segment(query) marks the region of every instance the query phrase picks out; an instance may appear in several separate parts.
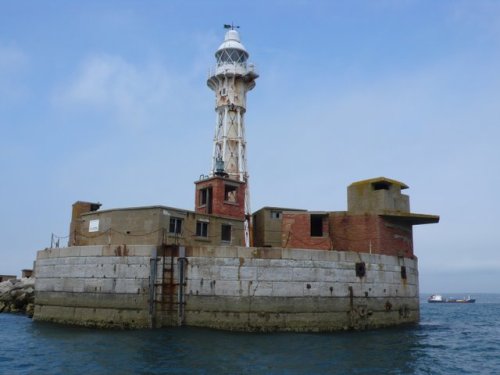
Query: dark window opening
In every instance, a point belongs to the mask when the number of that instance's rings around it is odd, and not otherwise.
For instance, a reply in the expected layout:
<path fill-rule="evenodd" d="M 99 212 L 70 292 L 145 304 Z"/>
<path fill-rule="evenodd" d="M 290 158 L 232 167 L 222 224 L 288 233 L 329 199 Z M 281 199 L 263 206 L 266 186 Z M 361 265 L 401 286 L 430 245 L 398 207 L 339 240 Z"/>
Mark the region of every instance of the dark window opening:
<path fill-rule="evenodd" d="M 199 205 L 202 206 L 207 204 L 208 200 L 208 189 L 206 188 L 199 190 Z"/>
<path fill-rule="evenodd" d="M 314 237 L 319 237 L 323 236 L 323 220 L 324 216 L 322 215 L 311 215 L 310 220 L 310 235 Z"/>
<path fill-rule="evenodd" d="M 405 280 L 407 279 L 407 273 L 406 266 L 401 266 L 401 278 Z"/>
<path fill-rule="evenodd" d="M 271 218 L 272 219 L 280 219 L 282 215 L 282 212 L 281 211 L 277 211 L 273 210 L 270 212 Z"/>
<path fill-rule="evenodd" d="M 235 203 L 237 202 L 237 193 L 238 187 L 230 185 L 225 185 L 224 198 L 224 199 L 226 202 Z"/>
<path fill-rule="evenodd" d="M 359 277 L 364 277 L 366 273 L 366 266 L 364 262 L 359 262 L 355 264 L 356 276 Z"/>
<path fill-rule="evenodd" d="M 207 207 L 206 212 L 207 213 L 212 213 L 212 187 L 206 187 L 208 188 L 203 188 L 199 190 L 199 205 L 200 207 L 205 206 Z"/>
<path fill-rule="evenodd" d="M 221 226 L 221 241 L 226 242 L 231 242 L 231 225 L 223 224 Z"/>
<path fill-rule="evenodd" d="M 196 226 L 196 236 L 203 237 L 208 237 L 208 222 L 197 221 Z"/>
<path fill-rule="evenodd" d="M 182 219 L 180 218 L 172 217 L 170 218 L 169 229 L 169 233 L 171 233 L 180 234 L 182 231 Z"/>
<path fill-rule="evenodd" d="M 372 184 L 373 190 L 389 190 L 391 184 L 387 182 L 376 182 Z"/>

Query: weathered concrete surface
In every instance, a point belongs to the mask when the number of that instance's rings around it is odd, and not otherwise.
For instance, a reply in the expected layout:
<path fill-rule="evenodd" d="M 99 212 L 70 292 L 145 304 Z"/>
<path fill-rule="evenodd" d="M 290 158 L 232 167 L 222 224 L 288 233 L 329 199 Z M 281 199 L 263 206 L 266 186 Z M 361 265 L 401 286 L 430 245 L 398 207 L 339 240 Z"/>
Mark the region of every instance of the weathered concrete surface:
<path fill-rule="evenodd" d="M 34 305 L 34 290 L 35 278 L 23 278 L 21 279 L 16 279 L 0 282 L 0 312 L 12 312 L 16 313 L 18 312 L 25 313 L 31 316 L 33 315 Z"/>
<path fill-rule="evenodd" d="M 419 318 L 418 279 L 417 260 L 413 258 L 350 252 L 271 248 L 217 247 L 189 247 L 185 249 L 186 260 L 181 271 L 178 251 L 169 252 L 151 247 L 129 246 L 125 255 L 116 256 L 117 251 L 108 247 L 90 246 L 39 252 L 37 262 L 36 305 L 34 319 L 104 327 L 156 327 L 182 324 L 231 330 L 254 331 L 326 331 L 373 328 L 418 322 Z"/>
<path fill-rule="evenodd" d="M 156 258 L 156 247 L 152 246 L 92 246 L 49 249 L 38 252 L 36 266 L 37 277 L 36 282 L 34 320 L 102 327 L 140 328 L 151 326 L 151 318 L 148 302 L 149 298 L 150 262 L 151 257 Z"/>
<path fill-rule="evenodd" d="M 267 331 L 326 331 L 373 328 L 418 322 L 419 317 L 418 280 L 417 260 L 392 256 L 347 252 L 312 250 L 223 247 L 216 248 L 207 247 L 187 249 L 188 258 L 184 320 L 187 325 L 200 326 L 232 330 Z M 356 271 L 357 264 L 364 264 L 365 274 L 359 277 Z"/>

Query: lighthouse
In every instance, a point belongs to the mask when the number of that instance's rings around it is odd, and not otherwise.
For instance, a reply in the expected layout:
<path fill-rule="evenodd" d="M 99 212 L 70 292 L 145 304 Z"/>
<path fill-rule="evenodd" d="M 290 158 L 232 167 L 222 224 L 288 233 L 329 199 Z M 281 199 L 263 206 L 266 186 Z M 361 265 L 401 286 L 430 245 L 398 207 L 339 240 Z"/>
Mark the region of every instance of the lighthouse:
<path fill-rule="evenodd" d="M 246 94 L 255 87 L 255 81 L 258 77 L 254 65 L 248 62 L 249 54 L 241 42 L 237 26 L 225 24 L 226 32 L 224 40 L 215 53 L 216 62 L 215 67 L 210 70 L 207 85 L 215 93 L 215 109 L 216 115 L 211 166 L 208 181 L 200 181 L 197 185 L 197 194 L 196 203 L 198 212 L 202 211 L 206 213 L 237 217 L 245 219 L 245 240 L 246 246 L 250 246 L 250 223 L 251 217 L 249 187 L 249 177 L 247 167 L 245 130 Z M 233 204 L 239 207 L 228 209 L 225 204 Z M 215 195 L 217 190 L 221 192 L 219 198 Z"/>
<path fill-rule="evenodd" d="M 223 172 L 227 174 L 229 178 L 245 182 L 248 178 L 246 159 L 245 121 L 246 105 L 246 94 L 255 87 L 255 81 L 258 77 L 253 64 L 248 63 L 249 54 L 241 42 L 238 30 L 234 26 L 224 25 L 228 30 L 225 35 L 225 39 L 215 53 L 216 65 L 214 69 L 210 71 L 207 85 L 215 92 L 215 106 L 216 118 L 212 162 L 212 175 Z"/>

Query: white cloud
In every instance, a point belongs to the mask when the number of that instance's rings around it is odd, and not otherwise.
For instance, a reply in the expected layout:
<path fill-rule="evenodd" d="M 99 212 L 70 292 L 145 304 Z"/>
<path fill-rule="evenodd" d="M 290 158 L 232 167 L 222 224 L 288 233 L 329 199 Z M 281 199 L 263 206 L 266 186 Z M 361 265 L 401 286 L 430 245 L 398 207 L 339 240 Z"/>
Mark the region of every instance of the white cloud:
<path fill-rule="evenodd" d="M 84 62 L 73 80 L 68 84 L 59 89 L 54 96 L 54 103 L 64 109 L 87 111 L 85 110 L 99 111 L 111 115 L 115 122 L 123 126 L 137 129 L 151 124 L 155 118 L 160 118 L 165 109 L 175 108 L 175 98 L 171 93 L 171 88 L 176 86 L 163 67 L 158 64 L 151 64 L 142 66 L 128 62 L 120 57 L 108 55 L 91 56 Z"/>

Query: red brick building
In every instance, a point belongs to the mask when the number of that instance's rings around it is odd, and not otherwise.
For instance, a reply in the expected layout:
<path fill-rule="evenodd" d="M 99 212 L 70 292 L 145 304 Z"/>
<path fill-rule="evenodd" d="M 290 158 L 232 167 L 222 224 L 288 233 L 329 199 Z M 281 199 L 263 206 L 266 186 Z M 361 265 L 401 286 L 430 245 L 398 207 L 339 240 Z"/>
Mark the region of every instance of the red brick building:
<path fill-rule="evenodd" d="M 413 225 L 439 222 L 439 216 L 410 213 L 409 196 L 401 194 L 401 190 L 408 188 L 405 184 L 388 178 L 381 177 L 352 183 L 348 188 L 348 210 L 337 212 L 318 212 L 272 208 L 264 208 L 254 214 L 254 221 L 260 224 L 267 218 L 269 225 L 254 225 L 254 246 L 274 246 L 279 242 L 281 247 L 290 248 L 336 250 L 362 252 L 409 257 L 413 257 Z"/>

